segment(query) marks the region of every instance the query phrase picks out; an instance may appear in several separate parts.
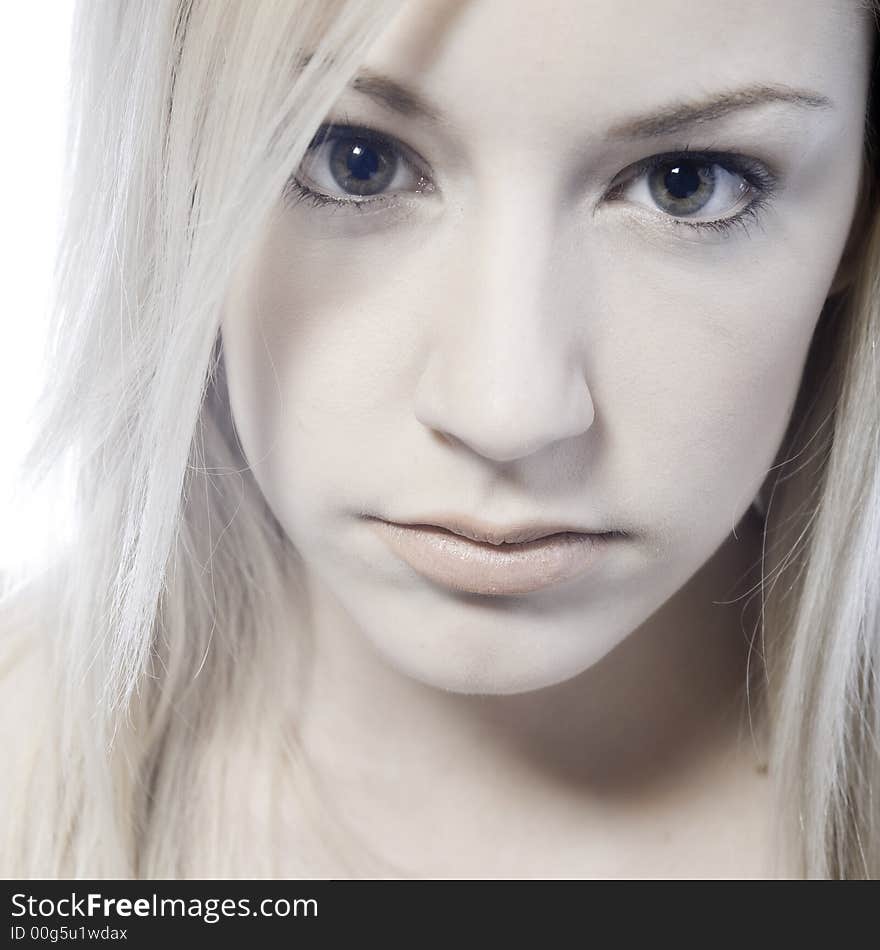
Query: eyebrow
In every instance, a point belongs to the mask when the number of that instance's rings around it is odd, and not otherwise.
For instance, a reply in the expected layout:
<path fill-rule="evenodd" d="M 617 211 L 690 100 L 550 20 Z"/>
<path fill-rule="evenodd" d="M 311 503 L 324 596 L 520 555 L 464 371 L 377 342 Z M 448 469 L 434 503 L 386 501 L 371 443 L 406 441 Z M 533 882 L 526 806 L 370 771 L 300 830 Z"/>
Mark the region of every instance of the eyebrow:
<path fill-rule="evenodd" d="M 442 117 L 442 113 L 417 92 L 390 78 L 364 69 L 351 81 L 352 88 L 391 110 L 407 118 L 418 118 L 430 121 L 439 121 Z"/>
<path fill-rule="evenodd" d="M 698 124 L 716 121 L 731 113 L 769 103 L 782 102 L 805 108 L 830 109 L 835 106 L 831 99 L 818 93 L 777 83 L 758 84 L 720 93 L 695 101 L 679 101 L 664 105 L 643 114 L 629 117 L 610 126 L 607 137 L 617 139 L 632 139 L 658 137 L 675 133 Z M 442 112 L 419 93 L 386 76 L 365 69 L 352 80 L 352 88 L 367 96 L 388 109 L 405 117 L 437 122 L 443 119 Z"/>

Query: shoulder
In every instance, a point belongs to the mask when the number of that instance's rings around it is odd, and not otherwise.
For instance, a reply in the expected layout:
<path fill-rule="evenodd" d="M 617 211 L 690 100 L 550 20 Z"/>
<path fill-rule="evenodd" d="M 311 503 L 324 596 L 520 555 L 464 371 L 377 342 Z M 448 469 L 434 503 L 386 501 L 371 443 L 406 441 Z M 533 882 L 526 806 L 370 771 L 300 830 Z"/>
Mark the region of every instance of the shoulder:
<path fill-rule="evenodd" d="M 14 587 L 0 578 L 0 727 L 3 731 L 3 738 L 17 730 L 23 719 L 35 711 L 35 697 L 46 690 L 45 672 L 50 634 L 47 624 L 48 613 L 41 596 L 50 597 L 50 591 L 38 580 Z"/>
<path fill-rule="evenodd" d="M 49 688 L 47 682 L 48 656 L 41 639 L 20 632 L 16 635 L 10 635 L 4 630 L 0 636 L 0 747 L 3 751 L 4 765 L 0 782 L 0 803 L 6 804 L 8 779 L 14 779 L 25 763 L 25 754 L 47 722 Z"/>
<path fill-rule="evenodd" d="M 50 735 L 53 689 L 51 683 L 50 631 L 43 625 L 48 612 L 40 601 L 40 584 L 36 583 L 10 590 L 8 586 L 0 599 L 0 744 L 4 765 L 0 772 L 0 870 L 4 875 L 15 876 L 21 848 L 16 845 L 37 805 L 36 787 L 44 784 L 41 765 L 46 761 L 47 745 Z"/>

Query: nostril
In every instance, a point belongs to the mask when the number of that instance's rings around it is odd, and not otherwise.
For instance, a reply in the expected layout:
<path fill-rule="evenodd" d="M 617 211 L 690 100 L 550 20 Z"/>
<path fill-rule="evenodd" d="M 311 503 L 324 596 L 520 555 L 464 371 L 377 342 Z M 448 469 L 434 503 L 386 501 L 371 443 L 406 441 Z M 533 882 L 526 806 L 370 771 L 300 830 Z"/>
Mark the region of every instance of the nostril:
<path fill-rule="evenodd" d="M 454 446 L 458 441 L 448 434 L 436 428 L 430 428 L 430 437 L 445 445 Z"/>

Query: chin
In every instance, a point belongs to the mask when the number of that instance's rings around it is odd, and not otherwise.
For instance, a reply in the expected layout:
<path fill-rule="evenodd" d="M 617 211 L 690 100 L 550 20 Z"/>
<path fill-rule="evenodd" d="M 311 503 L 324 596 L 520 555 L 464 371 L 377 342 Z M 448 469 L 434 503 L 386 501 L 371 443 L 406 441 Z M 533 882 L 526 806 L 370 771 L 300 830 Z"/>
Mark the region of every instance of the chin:
<path fill-rule="evenodd" d="M 457 669 L 434 669 L 405 667 L 395 664 L 397 671 L 426 686 L 452 693 L 467 695 L 512 695 L 532 692 L 562 683 L 578 675 L 583 669 L 537 673 L 533 670 L 517 670 L 477 669 L 465 667 Z"/>
<path fill-rule="evenodd" d="M 508 695 L 531 692 L 560 684 L 577 676 L 596 663 L 601 657 L 594 654 L 587 656 L 561 656 L 551 649 L 552 637 L 544 630 L 538 633 L 540 643 L 518 648 L 511 642 L 487 644 L 484 638 L 471 631 L 469 637 L 449 637 L 441 647 L 415 649 L 410 645 L 378 643 L 371 637 L 372 644 L 383 662 L 397 673 L 429 687 L 453 693 L 473 695 Z"/>

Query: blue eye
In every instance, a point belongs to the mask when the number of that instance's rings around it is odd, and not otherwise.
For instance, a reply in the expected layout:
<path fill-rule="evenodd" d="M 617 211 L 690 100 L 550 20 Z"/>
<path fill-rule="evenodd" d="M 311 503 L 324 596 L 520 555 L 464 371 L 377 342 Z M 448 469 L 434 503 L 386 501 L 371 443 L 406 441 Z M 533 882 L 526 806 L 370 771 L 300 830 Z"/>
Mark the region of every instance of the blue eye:
<path fill-rule="evenodd" d="M 388 191 L 395 193 L 409 191 L 424 192 L 430 190 L 430 183 L 417 167 L 414 159 L 406 148 L 388 137 L 367 128 L 344 125 L 327 125 L 321 127 L 311 143 L 296 175 L 289 180 L 285 194 L 294 200 L 305 199 L 316 205 L 342 205 L 362 211 L 365 206 L 388 201 Z"/>
<path fill-rule="evenodd" d="M 336 181 L 345 189 L 353 194 L 362 195 L 373 195 L 382 191 L 394 177 L 398 160 L 393 150 L 380 148 L 358 139 L 337 139 L 331 150 L 328 162 Z"/>
<path fill-rule="evenodd" d="M 657 210 L 659 223 L 690 227 L 698 231 L 730 234 L 735 226 L 748 232 L 748 223 L 759 221 L 763 210 L 770 202 L 777 186 L 777 176 L 761 162 L 745 156 L 714 150 L 700 151 L 688 149 L 651 156 L 628 168 L 609 189 L 603 200 L 618 201 L 627 196 L 629 201 Z M 388 136 L 363 126 L 344 124 L 324 124 L 315 135 L 296 174 L 288 180 L 283 197 L 292 206 L 302 201 L 332 209 L 362 211 L 392 204 L 404 194 L 432 192 L 434 186 L 419 168 L 420 162 L 407 147 Z"/>
<path fill-rule="evenodd" d="M 748 157 L 720 151 L 687 150 L 653 156 L 638 163 L 627 172 L 623 182 L 613 186 L 606 199 L 616 201 L 629 192 L 629 198 L 642 197 L 634 202 L 659 210 L 662 222 L 725 233 L 738 225 L 747 231 L 747 221 L 758 221 L 762 210 L 769 204 L 777 186 L 777 176 L 762 163 Z"/>

